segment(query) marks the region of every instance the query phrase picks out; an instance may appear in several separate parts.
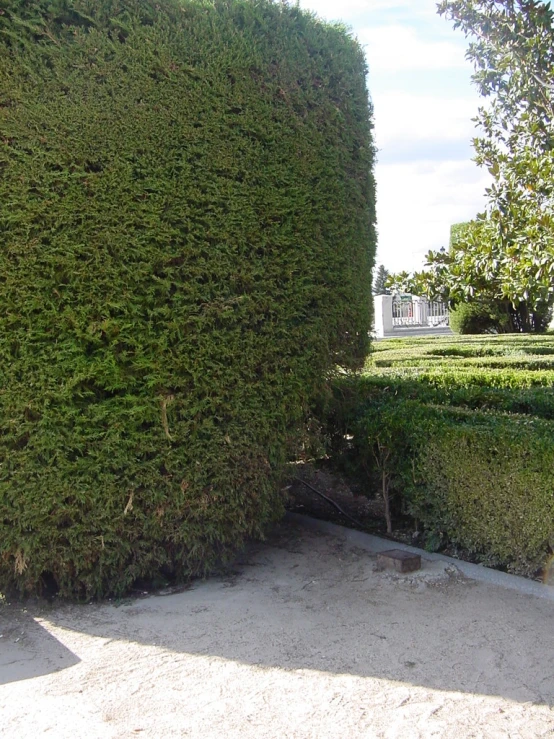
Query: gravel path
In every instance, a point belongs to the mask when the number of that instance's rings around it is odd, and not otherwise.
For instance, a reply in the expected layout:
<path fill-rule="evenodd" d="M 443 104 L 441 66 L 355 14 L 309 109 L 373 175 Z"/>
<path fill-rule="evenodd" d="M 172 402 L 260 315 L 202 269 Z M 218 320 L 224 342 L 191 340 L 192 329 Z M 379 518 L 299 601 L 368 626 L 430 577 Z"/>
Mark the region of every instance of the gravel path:
<path fill-rule="evenodd" d="M 265 544 L 250 548 L 229 577 L 200 582 L 179 593 L 153 595 L 118 604 L 43 607 L 0 606 L 0 732 L 2 739 L 140 737 L 302 738 L 431 737 L 554 737 L 554 603 L 470 580 L 447 563 L 426 561 L 423 572 L 405 576 L 375 571 L 375 557 L 350 543 L 340 534 L 318 533 L 295 521 L 279 527 Z"/>

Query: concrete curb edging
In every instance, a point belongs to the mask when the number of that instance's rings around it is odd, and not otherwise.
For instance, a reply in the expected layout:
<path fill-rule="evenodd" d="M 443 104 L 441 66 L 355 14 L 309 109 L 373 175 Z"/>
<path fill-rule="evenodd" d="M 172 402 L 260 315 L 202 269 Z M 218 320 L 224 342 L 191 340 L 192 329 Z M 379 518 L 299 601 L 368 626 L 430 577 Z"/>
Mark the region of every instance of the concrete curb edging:
<path fill-rule="evenodd" d="M 554 587 L 531 580 L 460 560 L 437 553 L 432 553 L 407 545 L 378 537 L 358 530 L 345 527 L 301 514 L 288 512 L 284 520 L 297 523 L 310 530 L 326 533 L 336 536 L 349 543 L 375 554 L 394 548 L 421 555 L 422 560 L 433 561 L 439 561 L 451 564 L 470 579 L 491 585 L 513 590 L 523 594 L 549 600 L 554 602 Z"/>

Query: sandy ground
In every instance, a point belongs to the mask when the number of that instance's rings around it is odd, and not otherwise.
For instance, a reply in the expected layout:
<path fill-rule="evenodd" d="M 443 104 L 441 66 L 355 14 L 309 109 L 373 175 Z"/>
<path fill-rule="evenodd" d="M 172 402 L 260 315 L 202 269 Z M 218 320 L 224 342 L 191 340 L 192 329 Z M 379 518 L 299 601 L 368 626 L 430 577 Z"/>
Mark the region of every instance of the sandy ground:
<path fill-rule="evenodd" d="M 348 543 L 342 536 L 315 532 L 294 521 L 277 529 L 267 543 L 250 548 L 229 577 L 200 582 L 179 593 L 153 595 L 117 604 L 39 607 L 3 604 L 0 610 L 0 732 L 3 738 L 205 737 L 239 738 L 412 737 L 554 737 L 554 603 L 469 580 L 445 562 L 426 562 L 422 572 L 408 576 L 375 571 L 375 556 Z"/>

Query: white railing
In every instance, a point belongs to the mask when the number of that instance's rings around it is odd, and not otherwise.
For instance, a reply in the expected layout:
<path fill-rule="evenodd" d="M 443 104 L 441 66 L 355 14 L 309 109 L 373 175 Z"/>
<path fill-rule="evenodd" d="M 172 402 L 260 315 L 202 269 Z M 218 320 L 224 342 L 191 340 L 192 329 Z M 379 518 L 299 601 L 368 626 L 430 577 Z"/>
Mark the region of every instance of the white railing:
<path fill-rule="evenodd" d="M 430 302 L 425 299 L 407 295 L 405 296 L 393 296 L 392 305 L 392 325 L 397 327 L 406 326 L 414 326 L 418 327 L 433 326 L 449 326 L 449 318 L 447 306 L 441 302 Z"/>
<path fill-rule="evenodd" d="M 448 328 L 449 322 L 448 305 L 439 301 L 432 302 L 417 296 L 405 294 L 406 295 L 378 296 L 374 299 L 375 317 L 375 331 L 378 336 L 391 335 L 395 329 L 400 329 L 404 327 L 425 328 Z"/>
<path fill-rule="evenodd" d="M 425 325 L 425 312 L 424 307 L 421 301 L 414 302 L 410 296 L 409 300 L 403 297 L 393 298 L 392 305 L 392 322 L 393 326 L 420 326 Z"/>
<path fill-rule="evenodd" d="M 428 302 L 428 325 L 435 326 L 449 326 L 449 314 L 447 304 L 439 301 L 432 302 Z"/>

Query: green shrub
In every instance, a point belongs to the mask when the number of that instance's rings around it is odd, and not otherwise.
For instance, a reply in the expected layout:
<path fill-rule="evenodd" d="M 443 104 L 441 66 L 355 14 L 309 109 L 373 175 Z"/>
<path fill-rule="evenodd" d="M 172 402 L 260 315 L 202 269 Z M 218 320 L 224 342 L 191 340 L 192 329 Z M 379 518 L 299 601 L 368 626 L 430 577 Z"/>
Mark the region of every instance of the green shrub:
<path fill-rule="evenodd" d="M 454 333 L 463 335 L 478 334 L 491 334 L 521 332 L 530 332 L 540 333 L 546 331 L 552 318 L 552 306 L 547 302 L 541 302 L 531 311 L 524 302 L 515 309 L 509 302 L 482 299 L 471 302 L 459 304 L 450 310 L 450 325 Z"/>
<path fill-rule="evenodd" d="M 463 335 L 468 334 L 499 333 L 503 333 L 508 330 L 507 321 L 507 317 L 495 303 L 490 304 L 477 302 L 460 304 L 450 310 L 450 326 L 454 333 Z"/>
<path fill-rule="evenodd" d="M 287 455 L 299 447 L 308 408 L 334 365 L 359 366 L 367 346 L 374 235 L 373 150 L 363 51 L 342 27 L 326 25 L 296 7 L 264 1 L 196 2 L 125 0 L 3 0 L 0 21 L 0 281 L 0 589 L 40 590 L 43 581 L 55 581 L 62 594 L 89 598 L 124 592 L 137 579 L 163 575 L 182 578 L 207 573 L 282 512 L 279 484 Z"/>
<path fill-rule="evenodd" d="M 401 382 L 413 381 L 418 386 L 430 385 L 450 391 L 466 388 L 490 388 L 510 390 L 538 387 L 552 387 L 554 383 L 554 338 L 547 334 L 542 336 L 503 335 L 480 337 L 433 337 L 421 339 L 386 340 L 377 343 L 365 369 L 368 381 Z"/>

